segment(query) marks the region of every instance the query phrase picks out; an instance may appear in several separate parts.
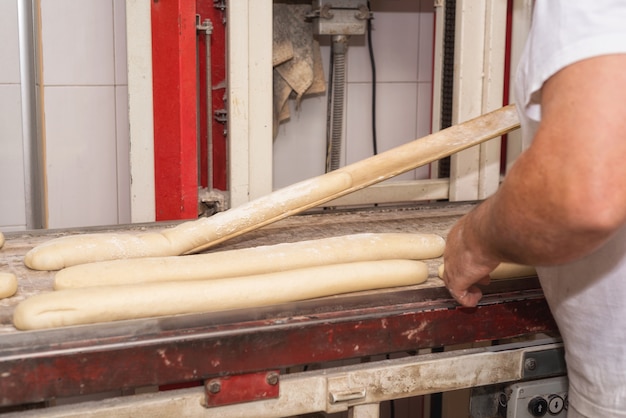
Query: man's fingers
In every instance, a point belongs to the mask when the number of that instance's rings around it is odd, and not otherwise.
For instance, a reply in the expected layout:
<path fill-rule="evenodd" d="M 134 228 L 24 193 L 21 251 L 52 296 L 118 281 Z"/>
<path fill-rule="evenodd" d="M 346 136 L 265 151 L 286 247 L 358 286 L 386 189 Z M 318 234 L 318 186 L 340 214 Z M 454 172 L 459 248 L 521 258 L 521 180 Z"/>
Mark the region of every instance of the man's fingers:
<path fill-rule="evenodd" d="M 469 289 L 460 291 L 448 288 L 451 295 L 457 302 L 463 306 L 468 307 L 475 307 L 478 303 L 482 297 L 482 292 L 479 288 L 475 286 L 471 286 Z"/>
<path fill-rule="evenodd" d="M 490 276 L 487 276 L 477 282 L 478 284 L 485 285 L 489 285 L 491 282 L 491 280 Z"/>
<path fill-rule="evenodd" d="M 439 274 L 450 293 L 461 305 L 468 307 L 475 307 L 482 297 L 482 291 L 476 286 L 471 284 L 469 288 L 463 288 L 459 289 L 459 287 L 463 287 L 468 285 L 468 283 L 459 283 L 451 281 L 448 273 L 442 265 L 439 270 Z M 477 283 L 483 285 L 488 285 L 491 280 L 487 274 L 479 280 L 471 283 Z"/>

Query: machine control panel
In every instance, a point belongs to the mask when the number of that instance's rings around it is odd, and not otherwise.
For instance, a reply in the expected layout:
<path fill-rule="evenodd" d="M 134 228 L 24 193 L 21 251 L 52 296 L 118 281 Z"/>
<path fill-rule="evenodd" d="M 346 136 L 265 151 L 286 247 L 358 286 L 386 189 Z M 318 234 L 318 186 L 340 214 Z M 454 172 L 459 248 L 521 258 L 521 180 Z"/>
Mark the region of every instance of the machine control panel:
<path fill-rule="evenodd" d="M 544 417 L 565 418 L 567 414 L 567 377 L 557 377 L 555 378 L 543 379 L 539 380 L 522 382 L 514 384 L 509 387 L 510 395 L 508 398 L 506 409 L 507 413 L 506 418 L 521 418 Z"/>

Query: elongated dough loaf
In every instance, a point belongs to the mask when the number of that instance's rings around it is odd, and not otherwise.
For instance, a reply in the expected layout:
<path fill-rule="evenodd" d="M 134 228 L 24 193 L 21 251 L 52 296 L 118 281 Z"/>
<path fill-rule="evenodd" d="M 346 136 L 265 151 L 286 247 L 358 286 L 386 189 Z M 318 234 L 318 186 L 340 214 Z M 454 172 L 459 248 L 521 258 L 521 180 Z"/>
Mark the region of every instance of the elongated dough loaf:
<path fill-rule="evenodd" d="M 0 299 L 10 297 L 14 295 L 17 291 L 18 287 L 18 282 L 16 276 L 12 273 L 4 272 L 0 272 Z"/>
<path fill-rule="evenodd" d="M 530 266 L 513 263 L 504 262 L 499 264 L 489 275 L 491 279 L 496 280 L 520 277 L 534 276 L 536 275 L 536 271 L 534 267 Z M 438 267 L 438 275 L 441 279 L 443 276 L 444 265 L 443 264 Z"/>
<path fill-rule="evenodd" d="M 85 264 L 69 267 L 56 273 L 54 287 L 56 289 L 105 285 L 114 285 L 153 282 L 213 279 L 241 276 L 332 264 L 390 259 L 412 259 L 416 260 L 434 258 L 442 255 L 445 245 L 444 238 L 434 234 L 400 233 L 363 233 L 329 238 L 272 245 L 180 257 L 159 257 L 124 260 L 116 260 Z"/>
<path fill-rule="evenodd" d="M 55 291 L 33 296 L 20 303 L 14 311 L 14 326 L 23 330 L 37 329 L 150 317 L 257 307 L 359 291 L 419 284 L 428 278 L 428 268 L 424 262 L 411 260 L 384 260 L 330 265 L 236 278 L 177 282 L 149 283 L 138 285 L 106 286 Z"/>
<path fill-rule="evenodd" d="M 160 232 L 135 235 L 117 233 L 85 234 L 56 238 L 31 249 L 24 258 L 25 266 L 35 270 L 57 270 L 74 265 L 107 260 L 147 257 L 171 256 L 197 252 L 238 235 L 283 218 L 314 205 L 328 196 L 332 196 L 350 187 L 352 180 L 348 173 L 333 172 L 325 175 L 323 183 L 315 178 L 300 182 L 232 209 L 208 217 L 186 222 Z"/>

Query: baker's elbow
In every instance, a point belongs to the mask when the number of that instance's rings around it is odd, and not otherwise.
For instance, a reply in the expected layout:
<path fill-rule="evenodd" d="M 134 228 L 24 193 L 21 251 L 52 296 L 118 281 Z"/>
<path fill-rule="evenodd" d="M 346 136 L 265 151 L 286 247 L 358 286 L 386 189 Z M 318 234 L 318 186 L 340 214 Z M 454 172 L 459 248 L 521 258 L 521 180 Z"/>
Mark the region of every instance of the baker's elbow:
<path fill-rule="evenodd" d="M 602 201 L 598 202 L 594 202 L 586 201 L 576 207 L 570 207 L 569 212 L 565 218 L 566 223 L 574 230 L 592 235 L 601 236 L 610 236 L 626 223 L 626 206 L 617 205 L 613 202 Z"/>

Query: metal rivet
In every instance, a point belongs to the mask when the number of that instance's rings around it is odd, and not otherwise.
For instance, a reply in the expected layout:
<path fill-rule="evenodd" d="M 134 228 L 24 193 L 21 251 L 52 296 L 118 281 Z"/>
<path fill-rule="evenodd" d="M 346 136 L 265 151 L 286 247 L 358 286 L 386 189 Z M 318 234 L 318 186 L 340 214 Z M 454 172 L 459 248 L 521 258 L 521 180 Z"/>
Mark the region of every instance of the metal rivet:
<path fill-rule="evenodd" d="M 268 384 L 273 386 L 277 384 L 279 380 L 279 376 L 278 373 L 274 372 L 269 372 L 266 377 L 266 381 Z"/>
<path fill-rule="evenodd" d="M 216 380 L 211 380 L 213 381 L 208 382 L 206 386 L 209 392 L 213 394 L 216 394 L 220 392 L 221 388 L 221 384 L 220 382 Z"/>
<path fill-rule="evenodd" d="M 533 358 L 527 358 L 525 361 L 524 365 L 525 369 L 531 371 L 536 369 L 537 365 L 536 360 Z"/>

